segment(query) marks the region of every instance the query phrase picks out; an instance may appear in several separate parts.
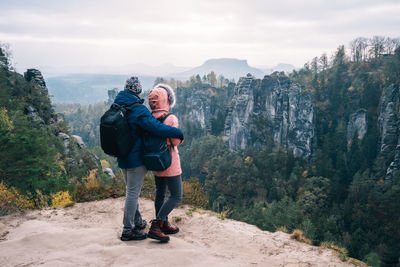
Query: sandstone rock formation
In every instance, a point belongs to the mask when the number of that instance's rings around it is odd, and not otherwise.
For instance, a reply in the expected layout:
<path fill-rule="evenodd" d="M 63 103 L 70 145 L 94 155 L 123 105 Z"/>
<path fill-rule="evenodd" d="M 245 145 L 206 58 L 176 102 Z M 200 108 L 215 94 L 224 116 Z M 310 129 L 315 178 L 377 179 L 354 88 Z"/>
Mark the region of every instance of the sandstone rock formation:
<path fill-rule="evenodd" d="M 381 97 L 380 104 L 380 112 L 378 120 L 378 125 L 381 133 L 380 144 L 380 152 L 382 156 L 383 156 L 388 167 L 386 174 L 386 178 L 390 179 L 400 168 L 400 135 L 399 137 L 400 129 L 400 97 L 399 88 L 394 85 L 392 85 L 384 89 Z"/>
<path fill-rule="evenodd" d="M 361 109 L 356 112 L 350 115 L 349 121 L 347 127 L 347 142 L 350 143 L 355 133 L 357 133 L 357 136 L 359 140 L 363 139 L 367 131 L 366 109 Z"/>
<path fill-rule="evenodd" d="M 40 86 L 46 88 L 46 84 L 44 79 L 40 71 L 36 69 L 27 69 L 27 70 L 24 74 L 24 78 L 29 82 L 33 80 L 34 81 Z"/>
<path fill-rule="evenodd" d="M 69 150 L 70 138 L 68 134 L 61 132 L 59 133 L 58 134 L 58 135 L 63 141 L 64 146 L 66 154 L 70 153 L 69 152 Z"/>
<path fill-rule="evenodd" d="M 305 91 L 298 85 L 294 83 L 283 73 L 275 73 L 265 76 L 263 80 L 256 79 L 250 75 L 240 79 L 235 88 L 235 92 L 233 97 L 226 121 L 224 135 L 227 142 L 231 150 L 243 149 L 253 145 L 261 145 L 260 142 L 266 142 L 265 138 L 266 134 L 272 137 L 276 148 L 281 146 L 288 150 L 293 151 L 294 156 L 302 156 L 309 157 L 312 153 L 315 134 L 314 113 L 314 102 L 313 104 L 311 93 Z"/>
<path fill-rule="evenodd" d="M 30 105 L 29 104 L 26 108 L 25 106 L 25 114 L 27 114 L 29 118 L 30 122 L 33 127 L 38 127 L 45 124 L 44 120 L 41 118 L 39 114 L 37 109 Z"/>
<path fill-rule="evenodd" d="M 177 88 L 177 106 L 171 111 L 180 117 L 181 124 L 186 130 L 186 134 L 193 136 L 193 133 L 200 135 L 209 134 L 222 135 L 232 151 L 254 147 L 258 149 L 270 145 L 277 149 L 281 147 L 293 153 L 297 157 L 301 156 L 308 157 L 312 156 L 316 146 L 315 104 L 311 92 L 297 84 L 283 73 L 276 72 L 261 79 L 257 79 L 249 73 L 246 77 L 240 78 L 237 84 L 231 83 L 228 87 L 216 88 L 202 84 L 192 85 L 188 88 Z M 386 175 L 388 179 L 400 169 L 400 95 L 398 86 L 392 85 L 384 89 L 381 97 L 378 123 L 378 127 L 380 131 L 379 152 L 384 158 L 384 164 L 382 168 L 386 170 Z M 367 110 L 361 108 L 350 115 L 347 124 L 346 140 L 349 145 L 355 134 L 360 141 L 367 135 L 368 125 Z M 360 96 L 354 92 L 354 106 L 360 106 Z M 222 124 L 221 130 L 216 132 L 215 128 L 218 123 Z"/>
<path fill-rule="evenodd" d="M 106 103 L 106 104 L 111 105 L 114 101 L 114 100 L 116 97 L 119 91 L 118 92 L 118 88 L 114 88 L 110 90 L 108 90 L 108 99 Z"/>
<path fill-rule="evenodd" d="M 36 86 L 39 86 L 37 93 L 41 95 L 46 95 L 47 97 L 48 91 L 45 81 L 40 71 L 36 69 L 27 69 L 27 70 L 24 74 L 24 76 L 25 80 L 29 82 L 33 81 Z M 24 111 L 29 117 L 32 126 L 35 127 L 39 127 L 49 122 L 49 121 L 48 117 L 47 120 L 43 119 L 40 115 L 37 108 L 35 107 L 37 103 L 33 102 L 32 104 L 25 107 Z M 52 116 L 55 114 L 51 111 L 48 111 L 52 114 L 49 115 Z"/>
<path fill-rule="evenodd" d="M 250 74 L 246 74 L 248 75 L 239 79 L 238 83 L 235 88 L 234 95 L 229 109 L 227 118 L 225 122 L 225 128 L 224 133 L 225 139 L 228 143 L 230 150 L 246 149 L 252 142 L 250 134 L 250 116 L 252 115 L 254 107 L 254 97 L 253 92 L 255 88 L 256 79 Z"/>
<path fill-rule="evenodd" d="M 315 141 L 314 105 L 311 94 L 293 82 L 283 73 L 276 72 L 260 80 L 249 74 L 245 77 L 240 78 L 237 84 L 231 83 L 225 88 L 214 88 L 207 85 L 199 85 L 195 88 L 177 88 L 177 105 L 172 112 L 176 114 L 186 128 L 188 134 L 192 136 L 192 132 L 207 134 L 223 135 L 230 149 L 234 151 L 250 147 L 263 148 L 271 139 L 276 149 L 282 147 L 291 151 L 296 156 L 302 156 L 309 157 L 312 153 Z"/>
<path fill-rule="evenodd" d="M 194 88 L 196 89 L 178 87 L 176 92 L 177 100 L 177 104 L 171 111 L 180 118 L 180 123 L 191 129 L 190 131 L 197 131 L 203 134 L 208 134 L 217 131 L 215 124 L 217 120 L 222 124 L 221 131 L 222 132 L 225 119 L 225 111 L 229 101 L 233 93 L 234 84 L 232 83 L 225 88 L 215 88 L 208 85 L 204 85 Z"/>
<path fill-rule="evenodd" d="M 81 137 L 77 135 L 72 135 L 72 136 L 75 140 L 79 148 L 82 148 L 86 146 L 82 138 L 83 137 Z"/>

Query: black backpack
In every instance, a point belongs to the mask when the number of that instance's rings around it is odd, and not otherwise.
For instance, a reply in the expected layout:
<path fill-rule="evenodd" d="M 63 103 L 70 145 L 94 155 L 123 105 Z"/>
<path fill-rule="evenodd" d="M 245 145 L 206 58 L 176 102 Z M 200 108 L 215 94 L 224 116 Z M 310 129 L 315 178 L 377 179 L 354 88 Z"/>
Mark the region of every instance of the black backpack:
<path fill-rule="evenodd" d="M 132 137 L 130 133 L 130 128 L 127 119 L 127 112 L 131 110 L 135 107 L 142 104 L 138 103 L 135 103 L 129 106 L 120 105 L 113 103 L 108 111 L 105 112 L 100 121 L 100 136 L 101 146 L 104 152 L 109 155 L 117 157 L 126 157 L 131 150 L 135 142 Z"/>
<path fill-rule="evenodd" d="M 172 158 L 169 147 L 167 143 L 167 138 L 157 136 L 145 131 L 143 135 L 144 158 L 144 164 L 148 170 L 157 171 L 163 171 L 170 167 L 171 165 Z M 166 118 L 171 114 L 169 113 L 164 115 L 157 119 L 162 123 L 164 122 Z"/>

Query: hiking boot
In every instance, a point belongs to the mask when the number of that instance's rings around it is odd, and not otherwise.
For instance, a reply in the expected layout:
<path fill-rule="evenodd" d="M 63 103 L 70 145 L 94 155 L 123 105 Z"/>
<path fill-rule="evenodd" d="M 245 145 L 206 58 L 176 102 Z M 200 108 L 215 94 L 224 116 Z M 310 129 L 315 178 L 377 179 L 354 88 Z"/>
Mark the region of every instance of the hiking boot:
<path fill-rule="evenodd" d="M 142 223 L 140 224 L 135 224 L 135 228 L 139 230 L 142 230 L 146 228 L 147 224 L 146 220 L 142 220 Z"/>
<path fill-rule="evenodd" d="M 142 232 L 139 230 L 135 228 L 130 231 L 121 235 L 121 241 L 139 240 L 143 240 L 147 238 L 147 234 Z"/>
<path fill-rule="evenodd" d="M 170 224 L 168 220 L 168 217 L 164 222 L 162 227 L 161 229 L 164 234 L 175 234 L 179 232 L 179 228 Z"/>
<path fill-rule="evenodd" d="M 158 240 L 162 242 L 168 242 L 170 238 L 163 233 L 161 229 L 163 226 L 164 222 L 162 221 L 153 220 L 148 234 L 147 236 L 150 238 Z"/>

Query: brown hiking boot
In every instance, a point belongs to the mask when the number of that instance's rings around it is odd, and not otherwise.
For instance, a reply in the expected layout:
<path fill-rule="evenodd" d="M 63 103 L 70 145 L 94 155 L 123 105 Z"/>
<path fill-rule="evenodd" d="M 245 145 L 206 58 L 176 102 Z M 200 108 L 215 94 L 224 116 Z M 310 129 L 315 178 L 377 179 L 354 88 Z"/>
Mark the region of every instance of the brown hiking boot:
<path fill-rule="evenodd" d="M 162 227 L 161 228 L 161 229 L 164 234 L 175 234 L 179 232 L 179 228 L 170 224 L 168 220 L 168 217 L 164 222 Z"/>
<path fill-rule="evenodd" d="M 165 223 L 162 221 L 153 220 L 148 234 L 147 237 L 158 240 L 162 242 L 168 242 L 170 238 L 163 233 L 161 229 Z"/>

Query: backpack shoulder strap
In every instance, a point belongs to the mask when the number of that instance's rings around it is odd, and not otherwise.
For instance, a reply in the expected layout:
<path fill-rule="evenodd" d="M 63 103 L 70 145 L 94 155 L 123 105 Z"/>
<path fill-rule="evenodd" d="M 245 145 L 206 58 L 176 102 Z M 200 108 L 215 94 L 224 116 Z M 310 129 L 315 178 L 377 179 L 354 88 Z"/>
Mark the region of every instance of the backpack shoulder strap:
<path fill-rule="evenodd" d="M 124 106 L 124 108 L 128 111 L 129 111 L 136 107 L 143 104 L 139 103 L 135 103 L 133 104 L 128 106 Z"/>
<path fill-rule="evenodd" d="M 166 113 L 162 115 L 162 116 L 157 119 L 158 120 L 162 123 L 164 123 L 165 119 L 169 116 L 173 114 L 171 113 Z M 170 142 L 171 145 L 167 145 L 173 149 L 175 149 L 172 145 L 172 141 L 171 138 L 167 138 L 171 141 Z"/>
<path fill-rule="evenodd" d="M 160 117 L 156 120 L 159 120 L 162 124 L 164 122 L 166 118 L 170 115 L 172 115 L 172 113 L 166 113 L 164 114 Z"/>

